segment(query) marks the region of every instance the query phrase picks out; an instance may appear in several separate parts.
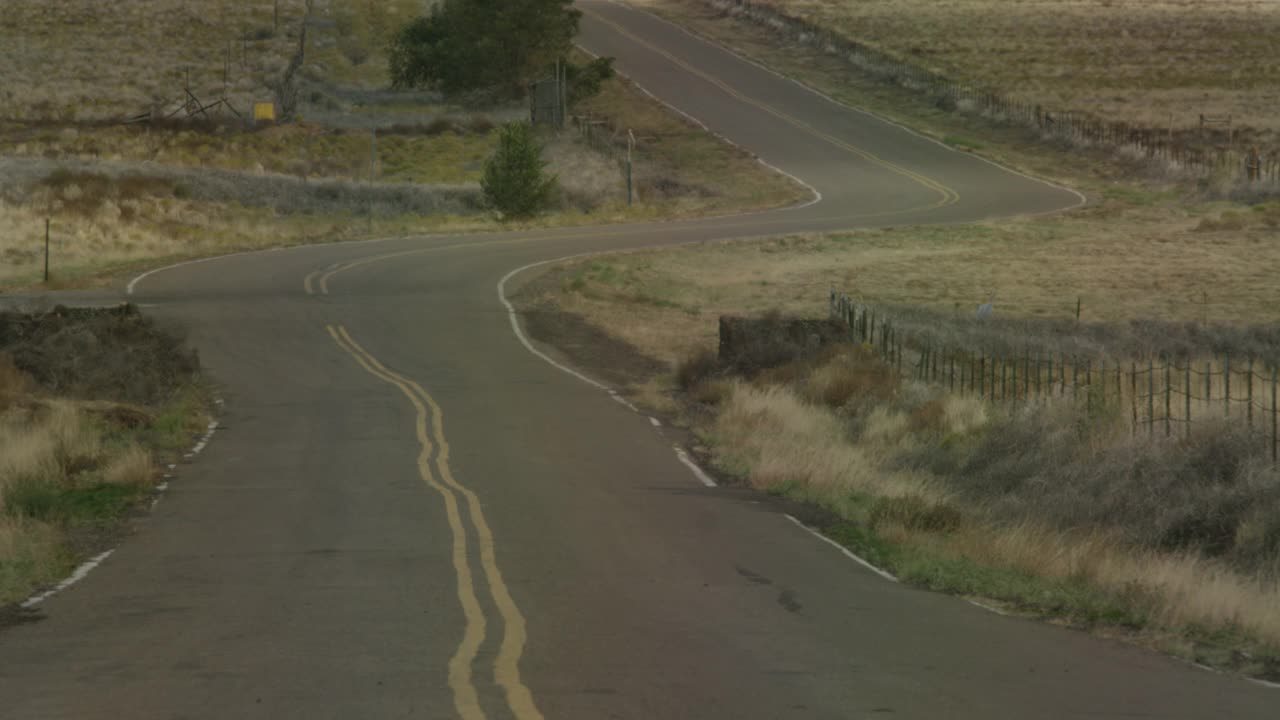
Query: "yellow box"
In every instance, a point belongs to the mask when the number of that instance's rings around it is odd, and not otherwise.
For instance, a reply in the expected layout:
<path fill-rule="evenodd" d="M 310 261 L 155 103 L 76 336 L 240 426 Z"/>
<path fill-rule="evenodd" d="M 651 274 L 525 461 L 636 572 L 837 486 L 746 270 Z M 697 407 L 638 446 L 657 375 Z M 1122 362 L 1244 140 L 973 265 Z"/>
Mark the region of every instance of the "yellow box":
<path fill-rule="evenodd" d="M 253 116 L 255 121 L 275 121 L 275 108 L 274 103 L 267 102 L 265 103 L 255 103 L 254 106 Z"/>

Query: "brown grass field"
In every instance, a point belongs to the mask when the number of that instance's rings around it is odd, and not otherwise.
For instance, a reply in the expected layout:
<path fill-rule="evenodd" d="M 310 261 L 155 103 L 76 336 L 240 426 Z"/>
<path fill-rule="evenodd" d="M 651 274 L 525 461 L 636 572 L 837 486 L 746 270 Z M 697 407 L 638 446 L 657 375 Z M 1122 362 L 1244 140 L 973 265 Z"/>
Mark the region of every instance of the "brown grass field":
<path fill-rule="evenodd" d="M 1194 127 L 1200 114 L 1231 114 L 1238 125 L 1273 131 L 1280 130 L 1275 108 L 1280 99 L 1280 60 L 1273 40 L 1280 31 L 1280 3 L 1249 0 L 859 0 L 758 0 L 754 2 L 836 29 L 851 38 L 958 80 L 1002 90 L 1055 109 L 1083 111 L 1114 120 L 1161 127 Z"/>
<path fill-rule="evenodd" d="M 463 195 L 478 198 L 478 179 L 496 141 L 495 125 L 527 115 L 523 103 L 475 111 L 424 92 L 389 93 L 384 48 L 393 31 L 426 6 L 416 1 L 316 0 L 311 10 L 297 124 L 248 128 L 225 113 L 211 122 L 120 125 L 119 120 L 151 109 L 170 110 L 182 91 L 189 70 L 192 91 L 206 102 L 222 96 L 226 38 L 235 37 L 226 96 L 242 113 L 255 101 L 274 100 L 271 87 L 295 51 L 306 7 L 302 0 L 281 0 L 279 27 L 273 23 L 273 0 L 195 5 L 167 0 L 134 0 L 109 6 L 77 1 L 53 4 L 16 0 L 0 21 L 0 287 L 32 287 L 41 277 L 45 217 L 52 219 L 52 288 L 98 282 L 155 262 L 255 248 L 362 237 L 496 228 L 497 222 L 475 202 L 457 202 Z M 541 226 L 677 217 L 785 205 L 804 196 L 799 187 L 672 114 L 619 78 L 580 110 L 646 137 L 636 153 L 636 204 L 628 207 L 618 158 L 583 145 L 571 131 L 548 139 L 546 156 L 563 189 L 561 207 L 533 222 Z M 315 181 L 323 181 L 342 202 L 320 203 Z M 376 160 L 370 164 L 377 129 Z"/>

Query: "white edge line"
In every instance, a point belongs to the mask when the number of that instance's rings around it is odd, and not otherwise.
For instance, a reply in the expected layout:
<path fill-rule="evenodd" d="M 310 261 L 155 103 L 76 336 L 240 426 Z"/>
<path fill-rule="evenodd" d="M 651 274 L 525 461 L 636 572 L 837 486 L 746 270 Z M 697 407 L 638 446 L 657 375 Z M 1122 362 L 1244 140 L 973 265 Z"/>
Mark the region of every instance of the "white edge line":
<path fill-rule="evenodd" d="M 797 210 L 807 208 L 822 202 L 824 198 L 821 192 L 811 185 L 798 177 L 766 161 L 727 137 L 713 130 L 702 121 L 694 116 L 659 98 L 634 79 L 624 75 L 632 85 L 654 101 L 683 117 L 697 126 L 703 131 L 720 141 L 749 155 L 765 168 L 788 179 L 806 189 L 813 196 L 809 201 L 781 208 L 773 208 L 745 213 L 735 213 L 698 219 L 698 221 L 747 216 L 763 213 Z M 598 55 L 584 47 L 575 43 L 578 48 L 587 54 L 598 59 Z"/>
<path fill-rule="evenodd" d="M 19 607 L 26 609 L 34 607 L 50 597 L 66 589 L 79 582 L 115 552 L 116 548 L 112 548 L 101 553 L 78 566 L 71 575 L 49 589 L 36 594 L 21 603 Z M 199 453 L 207 444 L 218 427 L 218 423 L 215 419 L 209 423 L 206 431 L 191 453 L 184 455 L 189 458 L 193 453 Z M 165 472 L 163 481 L 156 485 L 155 490 L 157 494 L 149 508 L 153 511 L 158 505 L 169 487 L 168 479 L 173 476 Z M 214 404 L 223 405 L 222 399 L 217 399 Z M 171 471 L 175 466 L 170 464 L 166 467 Z"/>
<path fill-rule="evenodd" d="M 33 596 L 20 604 L 21 608 L 30 608 L 34 607 L 53 595 L 72 586 L 83 579 L 94 569 L 109 557 L 116 550 L 110 549 L 96 556 L 78 566 L 72 574 L 52 588 Z"/>
<path fill-rule="evenodd" d="M 682 448 L 678 446 L 672 447 L 680 462 L 688 467 L 701 483 L 707 487 L 716 487 L 717 483 L 708 475 L 695 463 L 690 459 L 686 451 Z"/>
<path fill-rule="evenodd" d="M 1008 616 L 1007 613 L 995 607 L 969 598 L 965 598 L 968 603 L 974 606 L 991 613 L 1002 616 Z"/>
<path fill-rule="evenodd" d="M 502 277 L 497 286 L 498 298 L 506 309 L 512 329 L 517 338 L 528 351 L 556 368 L 596 388 L 604 391 L 621 402 L 627 402 L 609 387 L 579 372 L 556 361 L 533 346 L 520 327 L 516 310 L 505 294 L 505 285 L 514 276 L 524 271 L 541 266 L 600 254 L 602 253 L 585 253 L 532 263 L 512 270 Z"/>
<path fill-rule="evenodd" d="M 607 0 L 611 4 L 647 15 L 688 35 L 694 39 L 725 52 L 778 78 L 791 83 L 832 104 L 871 117 L 937 145 L 951 152 L 967 155 L 1011 173 L 1062 191 L 1074 194 L 1080 200 L 1077 204 L 1069 207 L 1014 217 L 1032 217 L 1069 211 L 1087 204 L 1088 198 L 1077 190 L 1040 177 L 1034 176 L 980 155 L 961 151 L 915 129 L 867 109 L 847 104 L 793 77 L 786 75 L 710 38 L 651 12 L 617 0 Z"/>
<path fill-rule="evenodd" d="M 135 293 L 136 287 L 141 281 L 152 275 L 181 267 L 242 256 L 276 252 L 296 251 L 314 248 L 329 248 L 383 243 L 391 241 L 425 237 L 451 236 L 446 233 L 433 234 L 425 233 L 418 235 L 394 235 L 372 238 L 366 238 L 315 243 L 301 243 L 284 246 L 277 246 L 241 251 L 186 260 L 151 269 L 133 277 L 126 286 L 126 295 L 131 296 Z"/>
<path fill-rule="evenodd" d="M 855 554 L 845 547 L 814 529 L 806 525 L 790 514 L 785 514 L 786 518 L 799 527 L 820 540 L 834 547 L 846 556 L 885 579 L 895 583 L 899 582 L 895 576 L 879 568 Z"/>

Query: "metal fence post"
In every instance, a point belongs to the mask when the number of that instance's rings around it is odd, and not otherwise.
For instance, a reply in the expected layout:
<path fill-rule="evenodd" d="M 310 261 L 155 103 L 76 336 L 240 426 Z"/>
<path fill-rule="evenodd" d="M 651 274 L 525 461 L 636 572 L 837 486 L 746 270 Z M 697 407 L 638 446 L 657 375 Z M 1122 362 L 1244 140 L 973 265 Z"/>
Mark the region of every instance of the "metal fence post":
<path fill-rule="evenodd" d="M 50 219 L 46 218 L 45 238 L 44 269 L 43 278 L 46 285 L 49 281 L 50 249 Z"/>
<path fill-rule="evenodd" d="M 1166 437 L 1171 436 L 1171 373 L 1170 375 L 1171 363 L 1168 357 L 1164 360 L 1165 406 L 1165 415 L 1164 419 L 1165 423 Z"/>
<path fill-rule="evenodd" d="M 1191 434 L 1192 417 L 1191 412 L 1191 366 L 1192 362 L 1189 354 L 1186 359 L 1185 374 L 1185 411 L 1186 429 L 1185 436 L 1189 438 Z"/>

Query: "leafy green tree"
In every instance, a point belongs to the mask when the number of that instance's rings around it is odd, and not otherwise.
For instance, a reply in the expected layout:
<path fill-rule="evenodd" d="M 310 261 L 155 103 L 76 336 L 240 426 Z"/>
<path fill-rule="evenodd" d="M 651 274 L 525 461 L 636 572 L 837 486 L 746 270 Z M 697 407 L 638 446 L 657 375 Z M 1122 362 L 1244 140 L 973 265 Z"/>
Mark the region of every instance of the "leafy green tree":
<path fill-rule="evenodd" d="M 542 146 L 529 123 L 517 122 L 501 127 L 498 145 L 494 153 L 485 163 L 481 186 L 486 202 L 499 213 L 503 220 L 517 219 L 531 217 L 550 207 L 555 200 L 557 192 L 557 177 L 546 172 L 546 163 L 542 158 Z"/>
<path fill-rule="evenodd" d="M 558 59 L 567 56 L 578 30 L 581 12 L 573 7 L 573 0 L 443 0 L 427 16 L 414 19 L 393 38 L 389 54 L 392 85 L 399 88 L 431 88 L 448 94 L 495 89 L 510 95 L 520 95 L 530 81 L 543 74 Z"/>
<path fill-rule="evenodd" d="M 593 96 L 599 93 L 605 81 L 615 76 L 616 72 L 613 67 L 614 57 L 600 57 L 592 60 L 584 66 L 569 64 L 566 69 L 566 78 L 569 91 L 568 98 L 569 105 L 573 105 L 580 101 Z"/>

